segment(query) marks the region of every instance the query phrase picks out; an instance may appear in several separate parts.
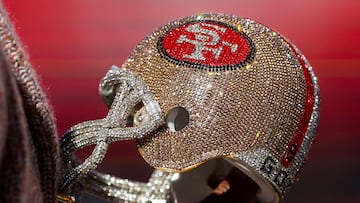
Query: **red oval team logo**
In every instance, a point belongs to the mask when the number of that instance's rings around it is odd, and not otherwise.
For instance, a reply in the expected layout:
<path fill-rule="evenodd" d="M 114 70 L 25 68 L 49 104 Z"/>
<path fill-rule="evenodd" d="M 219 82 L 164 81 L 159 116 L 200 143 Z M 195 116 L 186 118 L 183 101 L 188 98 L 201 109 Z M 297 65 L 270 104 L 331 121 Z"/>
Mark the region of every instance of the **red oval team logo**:
<path fill-rule="evenodd" d="M 244 33 L 240 32 L 235 28 L 221 22 L 209 21 L 197 21 L 195 22 L 189 22 L 173 29 L 169 31 L 162 37 L 159 40 L 158 46 L 163 55 L 172 62 L 183 65 L 189 65 L 193 67 L 216 71 L 223 70 L 233 70 L 239 67 L 243 67 L 253 59 L 255 50 L 252 42 Z"/>

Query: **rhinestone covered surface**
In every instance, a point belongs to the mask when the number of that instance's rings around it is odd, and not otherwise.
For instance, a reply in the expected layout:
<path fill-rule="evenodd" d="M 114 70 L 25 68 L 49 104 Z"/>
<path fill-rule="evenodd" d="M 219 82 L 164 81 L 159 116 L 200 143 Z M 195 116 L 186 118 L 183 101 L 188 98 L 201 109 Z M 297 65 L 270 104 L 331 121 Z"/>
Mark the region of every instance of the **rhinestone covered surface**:
<path fill-rule="evenodd" d="M 236 167 L 246 169 L 252 178 L 260 180 L 259 184 L 279 193 L 266 201 L 276 201 L 278 196 L 283 196 L 297 178 L 299 170 L 306 159 L 314 137 L 319 117 L 319 91 L 316 78 L 309 63 L 296 47 L 276 32 L 254 21 L 233 16 L 214 14 L 203 14 L 180 19 L 156 30 L 138 44 L 136 48 L 121 69 L 112 68 L 100 85 L 100 92 L 106 104 L 111 107 L 107 118 L 83 123 L 73 127 L 63 138 L 62 146 L 64 155 L 70 160 L 72 152 L 95 142 L 100 147 L 108 142 L 127 139 L 136 139 L 139 152 L 151 166 L 168 171 L 185 171 L 216 157 L 228 157 Z M 138 197 L 143 200 L 154 199 L 149 192 L 159 189 L 161 185 L 130 182 L 93 171 L 101 161 L 107 146 L 103 146 L 104 150 L 92 152 L 97 159 L 88 161 L 69 172 L 70 176 L 65 178 L 65 183 L 79 181 L 91 192 L 109 199 L 118 199 L 138 202 Z M 180 107 L 189 114 L 189 122 L 184 128 L 177 130 L 170 130 L 163 122 L 176 107 Z M 154 115 L 146 116 L 140 123 L 143 129 L 136 125 L 130 129 L 124 126 L 131 108 L 139 102 L 141 98 L 145 99 L 143 103 L 147 112 Z M 155 170 L 154 180 L 159 181 L 163 179 L 166 185 L 156 197 L 162 199 L 167 198 L 168 188 L 174 174 Z M 122 87 L 123 79 L 129 86 Z M 82 178 L 71 176 L 80 174 Z"/>
<path fill-rule="evenodd" d="M 155 31 L 140 43 L 124 65 L 135 73 L 148 85 L 165 114 L 171 108 L 175 106 L 182 106 L 190 112 L 190 121 L 187 127 L 178 132 L 171 132 L 164 128 L 153 133 L 146 138 L 137 140 L 140 152 L 143 156 L 152 166 L 174 170 L 182 170 L 215 157 L 229 155 L 233 152 L 255 150 L 260 148 L 268 150 L 275 158 L 280 159 L 289 141 L 294 134 L 297 127 L 303 111 L 306 91 L 306 84 L 301 65 L 293 52 L 277 33 L 251 20 L 222 15 L 201 15 L 201 19 L 224 22 L 238 28 L 252 40 L 256 51 L 253 59 L 246 67 L 230 70 L 210 71 L 188 65 L 179 65 L 174 63 L 162 56 L 157 47 L 158 40 L 169 30 L 190 21 L 197 20 L 199 16 L 185 18 L 171 23 Z"/>

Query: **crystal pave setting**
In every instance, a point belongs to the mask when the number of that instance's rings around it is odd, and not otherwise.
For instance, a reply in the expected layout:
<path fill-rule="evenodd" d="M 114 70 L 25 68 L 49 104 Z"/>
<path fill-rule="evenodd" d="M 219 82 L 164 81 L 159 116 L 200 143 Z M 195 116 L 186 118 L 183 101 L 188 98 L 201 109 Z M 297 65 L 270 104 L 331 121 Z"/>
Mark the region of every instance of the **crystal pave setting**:
<path fill-rule="evenodd" d="M 167 31 L 164 35 L 160 37 L 157 46 L 160 53 L 168 60 L 175 64 L 188 66 L 190 67 L 212 71 L 218 71 L 233 70 L 244 67 L 253 61 L 255 54 L 255 46 L 251 39 L 239 28 L 237 28 L 221 21 L 211 20 L 200 20 L 199 19 L 192 21 L 186 21 L 183 25 L 175 27 Z"/>
<path fill-rule="evenodd" d="M 101 96 L 103 97 L 105 102 L 110 108 L 108 114 L 105 118 L 96 120 L 88 121 L 78 124 L 69 129 L 61 139 L 62 159 L 64 161 L 65 169 L 63 181 L 61 187 L 61 192 L 65 194 L 73 193 L 74 194 L 78 193 L 74 183 L 80 183 L 89 191 L 109 199 L 118 199 L 130 202 L 143 202 L 150 199 L 165 200 L 169 192 L 170 182 L 175 174 L 172 174 L 155 170 L 148 183 L 139 183 L 113 177 L 99 173 L 94 171 L 102 161 L 106 153 L 108 146 L 111 142 L 123 140 L 136 139 L 141 138 L 164 124 L 164 119 L 159 105 L 154 99 L 148 87 L 139 79 L 128 70 L 113 66 L 101 81 L 99 87 Z M 142 112 L 146 112 L 145 118 L 137 126 L 131 127 L 126 127 L 127 120 L 134 106 L 140 103 L 144 104 Z M 74 152 L 90 145 L 96 145 L 92 153 L 83 163 L 79 163 L 73 155 Z"/>
<path fill-rule="evenodd" d="M 63 158 L 67 167 L 62 188 L 68 194 L 76 194 L 81 190 L 73 183 L 80 183 L 83 189 L 111 200 L 130 202 L 143 202 L 149 200 L 167 199 L 171 182 L 176 175 L 155 170 L 153 174 L 156 181 L 150 179 L 148 183 L 138 183 L 101 174 L 94 170 L 104 157 L 109 143 L 116 140 L 135 139 L 141 156 L 153 167 L 169 171 L 186 171 L 216 157 L 229 157 L 233 164 L 252 178 L 260 186 L 261 190 L 257 197 L 260 202 L 278 202 L 286 193 L 298 178 L 299 172 L 306 159 L 315 134 L 319 117 L 320 93 L 316 78 L 309 63 L 297 48 L 283 36 L 267 27 L 249 19 L 240 18 L 232 15 L 212 14 L 203 14 L 182 18 L 157 29 L 140 42 L 122 66 L 130 71 L 113 67 L 100 83 L 100 94 L 110 110 L 106 118 L 82 123 L 73 127 L 65 135 L 62 142 Z M 161 110 L 166 111 L 180 105 L 189 112 L 189 121 L 185 128 L 175 132 L 165 129 L 164 120 Z M 72 157 L 72 153 L 88 145 L 97 145 L 93 153 L 85 162 L 80 164 Z M 145 106 L 134 114 L 134 127 L 124 128 L 131 109 L 141 101 Z M 235 57 L 236 53 L 243 58 Z"/>

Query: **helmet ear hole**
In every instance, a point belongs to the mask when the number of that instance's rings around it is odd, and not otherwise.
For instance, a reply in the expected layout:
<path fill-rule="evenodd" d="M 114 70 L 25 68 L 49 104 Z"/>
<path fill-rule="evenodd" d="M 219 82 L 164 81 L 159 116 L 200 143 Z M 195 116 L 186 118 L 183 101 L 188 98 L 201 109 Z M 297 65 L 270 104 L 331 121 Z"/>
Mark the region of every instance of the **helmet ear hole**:
<path fill-rule="evenodd" d="M 170 131 L 172 132 L 176 132 L 181 130 L 186 127 L 189 122 L 189 113 L 185 108 L 178 106 L 169 110 L 166 116 L 166 124 Z"/>

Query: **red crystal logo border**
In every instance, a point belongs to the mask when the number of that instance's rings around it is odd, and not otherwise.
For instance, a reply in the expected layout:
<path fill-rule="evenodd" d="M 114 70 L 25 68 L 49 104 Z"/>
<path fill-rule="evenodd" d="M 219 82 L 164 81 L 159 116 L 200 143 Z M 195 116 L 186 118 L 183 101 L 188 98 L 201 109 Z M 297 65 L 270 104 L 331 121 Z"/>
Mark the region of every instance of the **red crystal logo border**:
<path fill-rule="evenodd" d="M 177 26 L 173 26 L 159 38 L 157 45 L 159 51 L 162 57 L 164 57 L 171 62 L 179 65 L 190 66 L 190 67 L 214 71 L 234 70 L 245 66 L 253 60 L 255 53 L 255 48 L 252 41 L 245 33 L 241 32 L 234 27 L 226 23 L 212 20 L 195 20 L 193 21 L 189 21 Z M 238 45 L 225 40 L 221 41 L 222 46 L 214 47 L 215 44 L 220 44 L 221 37 L 216 33 L 224 33 L 228 30 L 233 36 L 235 33 L 238 39 L 242 41 L 242 52 L 239 53 L 238 57 L 226 58 L 229 63 L 225 64 L 217 64 L 211 63 L 219 57 L 224 46 L 233 52 L 237 51 Z M 193 45 L 192 52 L 188 53 L 179 52 L 179 46 L 175 47 L 169 47 L 169 43 L 164 40 L 169 40 L 166 38 L 174 38 L 174 33 L 178 35 L 176 39 L 176 44 L 186 43 L 192 45 Z M 190 39 L 183 35 L 181 30 L 179 36 L 179 30 L 186 28 L 186 32 L 193 32 L 194 38 Z M 211 62 L 208 58 L 202 54 L 204 50 L 214 58 Z M 178 54 L 183 54 L 181 60 Z M 210 27 L 204 30 L 204 26 Z M 173 40 L 171 46 L 174 44 L 174 39 L 170 39 Z M 207 40 L 204 44 L 204 37 Z M 229 40 L 229 37 L 225 38 Z M 210 45 L 207 47 L 204 45 Z"/>

